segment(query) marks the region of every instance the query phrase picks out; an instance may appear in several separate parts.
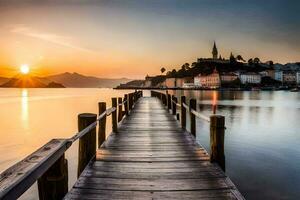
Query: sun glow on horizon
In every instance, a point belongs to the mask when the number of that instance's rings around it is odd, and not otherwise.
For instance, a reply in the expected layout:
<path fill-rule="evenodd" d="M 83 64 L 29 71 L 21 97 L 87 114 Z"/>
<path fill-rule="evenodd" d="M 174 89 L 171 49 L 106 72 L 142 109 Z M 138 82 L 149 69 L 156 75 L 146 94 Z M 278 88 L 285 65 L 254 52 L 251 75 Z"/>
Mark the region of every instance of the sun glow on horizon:
<path fill-rule="evenodd" d="M 30 70 L 30 69 L 28 64 L 22 64 L 20 68 L 20 72 L 23 74 L 28 74 Z"/>

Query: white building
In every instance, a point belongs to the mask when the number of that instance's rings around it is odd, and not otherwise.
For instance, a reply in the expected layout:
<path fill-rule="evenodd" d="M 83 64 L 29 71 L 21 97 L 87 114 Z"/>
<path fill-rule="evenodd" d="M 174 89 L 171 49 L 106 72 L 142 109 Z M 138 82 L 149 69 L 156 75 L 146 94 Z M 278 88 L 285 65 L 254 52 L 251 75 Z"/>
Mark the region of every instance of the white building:
<path fill-rule="evenodd" d="M 238 77 L 239 76 L 235 73 L 231 72 L 227 73 L 223 73 L 220 75 L 221 81 L 222 83 L 226 83 L 231 82 L 237 79 Z"/>
<path fill-rule="evenodd" d="M 241 73 L 239 77 L 241 81 L 242 84 L 248 84 L 246 83 L 253 84 L 257 84 L 261 83 L 261 75 L 253 72 L 249 72 L 245 73 Z"/>
<path fill-rule="evenodd" d="M 299 71 L 297 73 L 296 71 L 296 76 L 297 78 L 296 77 L 297 83 L 298 84 L 300 84 L 300 71 Z"/>
<path fill-rule="evenodd" d="M 194 88 L 195 87 L 194 83 L 183 83 L 183 88 Z"/>
<path fill-rule="evenodd" d="M 282 83 L 283 79 L 283 71 L 277 71 L 279 70 L 275 71 L 275 75 L 274 79 L 278 81 L 281 81 Z"/>

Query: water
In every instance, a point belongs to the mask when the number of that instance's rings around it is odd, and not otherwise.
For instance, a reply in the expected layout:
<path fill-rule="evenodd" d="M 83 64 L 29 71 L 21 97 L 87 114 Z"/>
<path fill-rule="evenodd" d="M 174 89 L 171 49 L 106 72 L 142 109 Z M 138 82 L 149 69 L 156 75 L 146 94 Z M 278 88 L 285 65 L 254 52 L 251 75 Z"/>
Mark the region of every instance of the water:
<path fill-rule="evenodd" d="M 73 89 L 69 88 L 59 89 L 6 89 L 2 88 L 0 91 L 0 125 L 1 129 L 0 136 L 0 173 L 4 170 L 33 152 L 53 138 L 68 138 L 74 135 L 77 131 L 77 114 L 85 112 L 98 113 L 98 102 L 107 102 L 107 107 L 111 107 L 111 97 L 123 97 L 125 93 L 133 92 L 132 91 L 105 89 Z M 76 142 L 66 153 L 69 165 L 69 187 L 72 186 L 76 179 L 78 145 Z M 37 188 L 34 184 L 20 199 L 37 199 Z M 107 136 L 111 129 L 111 118 L 107 117 Z"/>
<path fill-rule="evenodd" d="M 294 93 L 285 91 L 199 91 L 176 91 L 176 96 L 186 95 L 188 99 L 192 97 L 198 100 L 197 110 L 208 116 L 212 114 L 212 105 L 217 105 L 217 113 L 226 116 L 225 150 L 226 162 L 226 173 L 239 189 L 246 199 L 299 199 L 300 197 L 300 127 L 300 93 Z M 207 122 L 197 119 L 197 140 L 209 151 L 209 125 Z"/>
<path fill-rule="evenodd" d="M 300 175 L 300 93 L 295 93 L 280 91 L 255 91 L 251 92 L 229 91 L 220 92 L 214 91 L 176 91 L 178 97 L 184 93 L 188 98 L 193 97 L 197 99 L 199 104 L 197 108 L 203 114 L 208 116 L 212 113 L 211 104 L 218 104 L 217 113 L 226 116 L 226 122 L 225 150 L 226 156 L 226 172 L 244 196 L 248 199 L 299 199 Z M 130 91 L 118 91 L 110 89 L 0 89 L 0 125 L 1 129 L 0 136 L 0 172 L 23 158 L 53 138 L 69 138 L 77 131 L 77 114 L 85 112 L 97 113 L 97 102 L 106 101 L 110 107 L 111 96 L 119 97 Z M 77 153 L 77 145 L 76 143 L 68 150 L 66 155 L 69 163 L 70 185 L 71 187 L 76 179 Z M 209 123 L 197 119 L 197 139 L 205 148 L 209 150 Z M 21 199 L 37 199 L 37 193 L 36 184 L 30 190 L 23 195 Z M 107 123 L 107 135 L 111 130 L 110 116 Z"/>

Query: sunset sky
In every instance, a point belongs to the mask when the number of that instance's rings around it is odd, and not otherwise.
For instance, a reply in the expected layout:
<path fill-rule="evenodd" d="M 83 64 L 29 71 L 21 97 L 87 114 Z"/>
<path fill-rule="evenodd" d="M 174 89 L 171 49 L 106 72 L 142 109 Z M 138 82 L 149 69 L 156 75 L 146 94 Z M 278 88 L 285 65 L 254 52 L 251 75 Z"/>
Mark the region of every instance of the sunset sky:
<path fill-rule="evenodd" d="M 0 0 L 0 76 L 15 76 L 22 64 L 27 64 L 31 67 L 32 73 L 40 76 L 65 72 L 77 72 L 93 76 L 113 78 L 121 77 L 142 78 L 147 74 L 151 75 L 160 73 L 159 69 L 163 66 L 168 69 L 178 68 L 185 62 L 192 63 L 199 57 L 210 57 L 212 45 L 215 39 L 219 50 L 223 57 L 228 57 L 231 51 L 236 55 L 240 54 L 246 59 L 253 57 L 259 57 L 264 61 L 271 60 L 282 63 L 300 61 L 300 0 L 254 0 L 250 1 L 242 0 L 92 0 L 88 1 L 80 0 Z"/>

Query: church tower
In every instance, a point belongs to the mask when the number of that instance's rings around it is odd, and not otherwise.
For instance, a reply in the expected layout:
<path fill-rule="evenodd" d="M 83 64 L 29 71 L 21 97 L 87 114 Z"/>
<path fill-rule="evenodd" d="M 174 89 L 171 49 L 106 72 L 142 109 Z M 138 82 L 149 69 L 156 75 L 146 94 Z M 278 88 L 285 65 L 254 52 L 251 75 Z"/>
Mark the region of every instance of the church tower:
<path fill-rule="evenodd" d="M 212 52 L 212 56 L 214 57 L 211 57 L 215 60 L 219 59 L 218 58 L 218 52 L 215 41 L 214 43 Z"/>

